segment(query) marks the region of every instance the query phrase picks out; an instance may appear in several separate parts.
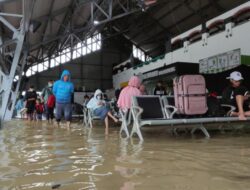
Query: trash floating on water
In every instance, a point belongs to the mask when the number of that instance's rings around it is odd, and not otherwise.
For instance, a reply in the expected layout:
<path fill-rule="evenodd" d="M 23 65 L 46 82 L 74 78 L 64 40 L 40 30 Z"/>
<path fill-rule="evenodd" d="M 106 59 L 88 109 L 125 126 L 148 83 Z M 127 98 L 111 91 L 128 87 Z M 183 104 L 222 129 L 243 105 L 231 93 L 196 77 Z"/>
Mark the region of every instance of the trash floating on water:
<path fill-rule="evenodd" d="M 58 184 L 56 184 L 52 186 L 52 189 L 56 189 L 60 187 L 62 185 Z"/>

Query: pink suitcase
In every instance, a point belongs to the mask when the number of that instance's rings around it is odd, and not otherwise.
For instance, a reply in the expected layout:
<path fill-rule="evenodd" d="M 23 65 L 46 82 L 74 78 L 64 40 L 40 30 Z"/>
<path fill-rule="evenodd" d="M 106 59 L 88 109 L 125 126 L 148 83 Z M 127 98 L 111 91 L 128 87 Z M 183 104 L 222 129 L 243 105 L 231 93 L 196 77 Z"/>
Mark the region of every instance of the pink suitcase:
<path fill-rule="evenodd" d="M 178 113 L 181 114 L 189 115 L 204 114 L 207 112 L 206 91 L 205 78 L 201 75 L 182 75 L 184 76 L 176 77 L 173 82 L 174 89 L 174 93 L 175 105 L 178 110 Z"/>

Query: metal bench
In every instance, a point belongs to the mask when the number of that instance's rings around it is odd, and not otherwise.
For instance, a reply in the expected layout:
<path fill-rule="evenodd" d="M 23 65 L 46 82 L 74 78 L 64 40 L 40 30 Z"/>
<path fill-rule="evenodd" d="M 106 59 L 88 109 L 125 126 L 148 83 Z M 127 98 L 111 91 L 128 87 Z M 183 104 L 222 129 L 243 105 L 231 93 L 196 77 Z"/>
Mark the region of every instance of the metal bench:
<path fill-rule="evenodd" d="M 200 118 L 174 119 L 171 117 L 175 114 L 177 110 L 174 106 L 167 105 L 163 105 L 161 98 L 158 96 L 134 96 L 133 99 L 133 105 L 131 109 L 133 120 L 133 125 L 132 130 L 130 136 L 131 138 L 135 134 L 137 134 L 140 140 L 144 140 L 141 131 L 141 127 L 146 125 L 157 126 L 165 126 L 170 128 L 168 129 L 176 130 L 177 128 L 181 128 L 190 129 L 191 135 L 197 130 L 201 130 L 206 137 L 211 138 L 209 133 L 204 125 L 206 123 L 215 123 L 230 122 L 239 121 L 237 117 L 214 117 L 206 118 L 208 117 Z M 169 110 L 170 107 L 173 111 L 171 113 Z M 247 120 L 250 120 L 248 117 Z"/>
<path fill-rule="evenodd" d="M 86 114 L 86 118 L 84 122 L 86 122 L 85 125 L 87 127 L 88 127 L 92 128 L 93 126 L 93 125 L 92 121 L 95 120 L 100 120 L 100 117 L 94 115 L 93 110 L 89 108 L 88 107 L 85 113 Z"/>
<path fill-rule="evenodd" d="M 120 136 L 122 136 L 122 133 L 125 132 L 126 136 L 126 138 L 129 138 L 129 134 L 128 127 L 131 123 L 131 111 L 129 110 L 124 110 L 120 109 L 119 112 L 121 116 L 121 123 L 120 132 Z"/>

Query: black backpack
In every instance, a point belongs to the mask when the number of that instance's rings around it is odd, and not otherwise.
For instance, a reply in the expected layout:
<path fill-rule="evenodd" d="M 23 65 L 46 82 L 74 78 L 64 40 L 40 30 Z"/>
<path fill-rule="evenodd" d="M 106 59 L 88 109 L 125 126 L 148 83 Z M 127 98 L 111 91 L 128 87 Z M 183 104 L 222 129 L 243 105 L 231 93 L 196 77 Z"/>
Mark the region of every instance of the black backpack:
<path fill-rule="evenodd" d="M 225 116 L 226 112 L 221 106 L 221 104 L 218 98 L 217 97 L 209 96 L 207 99 L 207 105 L 208 107 L 207 116 L 212 117 L 218 117 Z"/>

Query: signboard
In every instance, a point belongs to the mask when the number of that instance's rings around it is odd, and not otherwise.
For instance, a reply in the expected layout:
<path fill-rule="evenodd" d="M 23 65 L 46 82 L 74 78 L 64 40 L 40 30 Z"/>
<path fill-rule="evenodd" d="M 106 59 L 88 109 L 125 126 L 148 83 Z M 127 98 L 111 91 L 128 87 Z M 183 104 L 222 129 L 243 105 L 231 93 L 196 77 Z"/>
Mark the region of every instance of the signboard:
<path fill-rule="evenodd" d="M 221 54 L 211 57 L 203 59 L 199 61 L 199 72 L 202 73 L 216 73 L 231 69 L 240 65 L 241 63 L 241 54 L 240 49 L 237 49 L 235 50 Z"/>
<path fill-rule="evenodd" d="M 150 78 L 156 77 L 167 74 L 172 73 L 176 71 L 176 68 L 175 67 L 171 67 L 169 68 L 158 70 L 153 71 L 145 73 L 142 75 L 142 80 L 144 80 Z"/>

